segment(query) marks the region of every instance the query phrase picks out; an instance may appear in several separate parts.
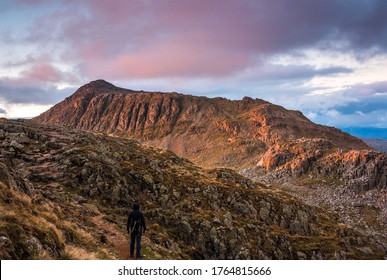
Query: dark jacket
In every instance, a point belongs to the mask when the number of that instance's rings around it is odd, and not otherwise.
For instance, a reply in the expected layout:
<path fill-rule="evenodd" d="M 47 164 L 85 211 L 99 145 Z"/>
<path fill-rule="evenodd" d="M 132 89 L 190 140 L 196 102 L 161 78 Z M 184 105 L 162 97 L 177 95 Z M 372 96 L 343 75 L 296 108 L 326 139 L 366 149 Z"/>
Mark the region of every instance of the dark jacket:
<path fill-rule="evenodd" d="M 146 224 L 144 216 L 142 212 L 137 209 L 134 209 L 128 216 L 127 227 L 127 231 L 131 233 L 134 233 L 145 232 L 146 228 Z"/>

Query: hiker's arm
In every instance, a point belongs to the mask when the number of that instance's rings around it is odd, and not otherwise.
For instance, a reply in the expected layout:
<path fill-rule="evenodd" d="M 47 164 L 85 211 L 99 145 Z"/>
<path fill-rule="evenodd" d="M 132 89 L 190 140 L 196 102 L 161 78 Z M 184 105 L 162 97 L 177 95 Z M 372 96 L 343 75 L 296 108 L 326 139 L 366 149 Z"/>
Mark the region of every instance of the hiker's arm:
<path fill-rule="evenodd" d="M 147 231 L 146 230 L 146 224 L 145 219 L 143 213 L 141 217 L 142 218 L 142 222 L 143 232 Z"/>
<path fill-rule="evenodd" d="M 129 230 L 131 222 L 131 216 L 129 213 L 128 217 L 127 226 L 127 232 L 129 232 Z"/>

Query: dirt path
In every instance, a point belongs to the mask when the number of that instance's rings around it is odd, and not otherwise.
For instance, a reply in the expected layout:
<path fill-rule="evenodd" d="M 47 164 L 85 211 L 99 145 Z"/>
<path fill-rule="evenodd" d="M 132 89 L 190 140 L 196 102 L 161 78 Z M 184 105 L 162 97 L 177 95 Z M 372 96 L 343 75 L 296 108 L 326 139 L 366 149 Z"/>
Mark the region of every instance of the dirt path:
<path fill-rule="evenodd" d="M 94 223 L 105 232 L 108 239 L 108 240 L 114 244 L 116 255 L 121 259 L 130 259 L 129 243 L 124 234 L 123 234 L 119 231 L 110 223 L 105 220 L 104 221 L 104 216 L 102 213 L 101 215 L 93 217 L 92 219 L 93 223 Z"/>

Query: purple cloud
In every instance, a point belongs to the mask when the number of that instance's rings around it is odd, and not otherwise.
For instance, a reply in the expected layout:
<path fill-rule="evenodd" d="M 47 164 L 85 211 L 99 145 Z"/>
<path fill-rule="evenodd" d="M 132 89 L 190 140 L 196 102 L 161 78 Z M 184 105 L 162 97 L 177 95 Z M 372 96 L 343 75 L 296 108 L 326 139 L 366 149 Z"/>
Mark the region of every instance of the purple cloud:
<path fill-rule="evenodd" d="M 61 55 L 76 62 L 84 73 L 93 78 L 101 76 L 112 79 L 183 76 L 226 76 L 254 65 L 257 58 L 309 47 L 328 48 L 346 48 L 346 51 L 380 50 L 385 51 L 387 47 L 387 18 L 384 13 L 387 9 L 387 2 L 382 0 L 356 1 L 324 1 L 302 0 L 296 2 L 288 0 L 274 1 L 265 0 L 259 1 L 192 1 L 170 0 L 149 2 L 147 1 L 90 0 L 83 2 L 73 1 L 50 14 L 37 18 L 27 37 L 28 41 L 59 43 L 68 46 Z"/>

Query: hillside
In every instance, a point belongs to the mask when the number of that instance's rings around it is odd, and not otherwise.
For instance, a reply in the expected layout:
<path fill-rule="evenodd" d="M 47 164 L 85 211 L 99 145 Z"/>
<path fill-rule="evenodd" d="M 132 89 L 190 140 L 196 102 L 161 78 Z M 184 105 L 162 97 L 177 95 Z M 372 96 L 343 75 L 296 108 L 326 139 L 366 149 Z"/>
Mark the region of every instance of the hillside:
<path fill-rule="evenodd" d="M 140 201 L 149 227 L 144 240 L 146 258 L 157 259 L 381 259 L 387 256 L 386 238 L 377 234 L 367 234 L 339 221 L 336 216 L 317 207 L 312 207 L 279 190 L 255 183 L 228 169 L 203 169 L 170 152 L 142 146 L 137 142 L 122 138 L 53 126 L 41 125 L 28 121 L 13 121 L 0 119 L 0 259 L 125 259 L 125 214 L 134 201 Z"/>
<path fill-rule="evenodd" d="M 300 177 L 309 174 L 320 177 L 333 178 L 352 189 L 362 189 L 385 188 L 387 184 L 387 155 L 376 152 L 361 140 L 335 128 L 315 124 L 307 119 L 301 112 L 289 110 L 262 100 L 245 97 L 241 100 L 233 101 L 222 98 L 211 98 L 171 93 L 135 91 L 119 88 L 103 80 L 97 80 L 81 87 L 72 95 L 33 120 L 43 124 L 63 125 L 73 128 L 111 134 L 137 140 L 146 145 L 170 150 L 181 156 L 186 158 L 203 167 L 225 167 L 244 172 L 248 176 L 255 179 L 261 172 L 274 174 L 276 178 Z"/>

